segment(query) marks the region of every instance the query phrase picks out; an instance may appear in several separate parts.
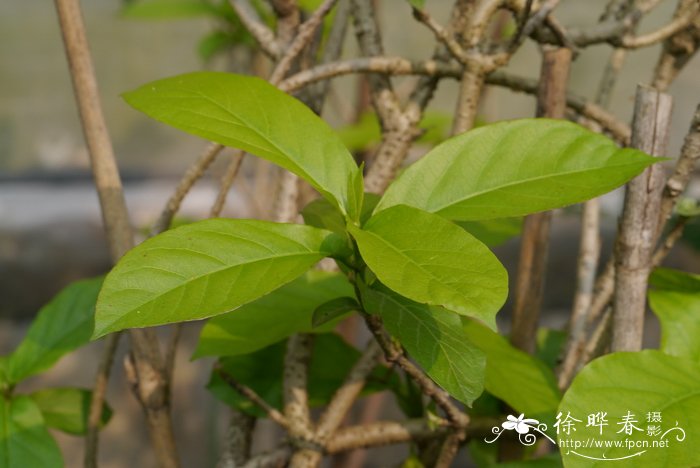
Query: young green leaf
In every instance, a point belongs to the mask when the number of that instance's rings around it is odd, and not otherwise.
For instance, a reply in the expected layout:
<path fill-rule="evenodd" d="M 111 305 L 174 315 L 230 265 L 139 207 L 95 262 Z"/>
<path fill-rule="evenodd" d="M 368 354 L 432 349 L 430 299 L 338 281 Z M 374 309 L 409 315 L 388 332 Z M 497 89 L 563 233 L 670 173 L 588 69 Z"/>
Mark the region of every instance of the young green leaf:
<path fill-rule="evenodd" d="M 611 445 L 582 447 L 577 450 L 561 450 L 566 468 L 604 468 L 614 464 L 622 468 L 645 466 L 660 468 L 690 467 L 700 465 L 700 378 L 700 363 L 668 355 L 658 351 L 648 350 L 639 352 L 613 353 L 594 360 L 578 374 L 565 394 L 559 408 L 563 418 L 569 414 L 582 422 L 572 422 L 576 431 L 569 434 L 559 431 L 560 444 L 563 439 L 608 441 Z M 607 426 L 587 426 L 588 415 L 605 412 Z M 622 457 L 631 457 L 623 460 L 610 461 Z M 633 427 L 625 425 L 625 418 Z M 593 460 L 584 457 L 594 457 L 600 460 Z"/>
<path fill-rule="evenodd" d="M 207 321 L 200 334 L 199 342 L 194 354 L 195 358 L 210 356 L 231 356 L 251 353 L 280 341 L 295 333 L 315 331 L 319 332 L 332 330 L 336 323 L 316 329 L 312 325 L 312 316 L 316 308 L 330 300 L 354 294 L 353 288 L 343 275 L 311 270 L 301 277 L 263 297 L 243 306 L 232 312 L 215 317 Z"/>
<path fill-rule="evenodd" d="M 13 353 L 7 359 L 7 380 L 12 383 L 17 383 L 26 378 L 41 372 L 49 368 L 64 355 L 89 342 L 94 325 L 95 306 L 98 294 L 103 282 L 103 277 L 79 281 L 73 283 L 64 289 L 39 311 L 22 341 Z"/>
<path fill-rule="evenodd" d="M 73 435 L 84 435 L 87 431 L 88 419 L 91 397 L 91 391 L 77 388 L 48 388 L 33 393 L 29 396 L 35 402 L 42 414 L 46 425 Z M 101 416 L 101 425 L 106 424 L 112 416 L 112 410 L 105 404 Z"/>
<path fill-rule="evenodd" d="M 26 396 L 19 396 L 11 398 L 0 396 L 0 468 L 26 468 L 30 467 L 53 468 L 60 468 L 64 466 L 60 449 L 47 429 L 39 409 L 32 399 Z"/>
<path fill-rule="evenodd" d="M 379 315 L 390 334 L 399 341 L 408 352 L 433 380 L 458 400 L 470 406 L 483 390 L 485 357 L 464 332 L 458 315 L 442 308 L 426 306 L 402 297 L 383 287 L 376 289 L 366 287 L 362 292 L 362 301 L 367 312 Z"/>
<path fill-rule="evenodd" d="M 145 0 L 126 4 L 122 11 L 124 17 L 135 19 L 159 19 L 186 18 L 203 16 L 216 15 L 217 9 L 208 2 L 203 0 Z"/>
<path fill-rule="evenodd" d="M 284 167 L 308 182 L 352 219 L 357 219 L 362 202 L 361 175 L 352 157 L 333 130 L 321 119 L 302 103 L 259 78 L 225 73 L 195 72 L 149 83 L 134 91 L 123 94 L 124 98 L 130 105 L 155 119 L 185 131 L 222 144 L 239 148 Z"/>
<path fill-rule="evenodd" d="M 380 212 L 394 205 L 407 204 L 454 220 L 467 221 L 519 216 L 581 202 L 612 190 L 639 174 L 646 167 L 660 160 L 635 149 L 619 149 L 611 139 L 566 121 L 545 119 L 523 119 L 486 125 L 447 140 L 410 167 L 389 187 L 375 211 Z"/>
<path fill-rule="evenodd" d="M 540 361 L 510 345 L 505 338 L 473 320 L 464 318 L 462 322 L 465 333 L 473 343 L 485 353 L 487 361 L 486 368 L 485 387 L 492 394 L 505 402 L 515 410 L 528 416 L 548 419 L 552 419 L 555 414 L 561 398 L 554 375 L 550 369 Z"/>
<path fill-rule="evenodd" d="M 651 308 L 661 323 L 661 350 L 672 355 L 688 358 L 700 363 L 700 275 L 695 275 L 668 269 L 657 269 L 651 276 L 650 283 L 653 289 L 649 289 L 648 296 Z"/>
<path fill-rule="evenodd" d="M 266 294 L 295 279 L 324 257 L 342 255 L 347 248 L 344 240 L 336 234 L 304 225 L 282 224 L 253 220 L 213 219 L 198 222 L 167 231 L 146 241 L 126 254 L 107 276 L 97 303 L 94 338 L 126 328 L 150 326 L 205 318 L 231 311 Z"/>
<path fill-rule="evenodd" d="M 360 356 L 360 352 L 334 333 L 315 334 L 312 356 L 309 368 L 309 404 L 314 407 L 326 404 L 345 379 L 349 371 Z M 219 360 L 223 369 L 238 382 L 251 388 L 268 403 L 279 410 L 282 406 L 282 383 L 284 368 L 283 364 L 286 342 L 280 342 L 247 355 L 225 357 Z M 207 387 L 218 399 L 237 409 L 259 417 L 266 417 L 263 412 L 229 386 L 215 370 Z M 379 365 L 370 376 L 363 394 L 383 390 L 397 383 L 396 374 Z"/>
<path fill-rule="evenodd" d="M 372 217 L 362 229 L 350 224 L 349 229 L 356 241 L 363 259 L 382 283 L 402 295 L 417 302 L 442 306 L 457 313 L 475 317 L 495 329 L 495 315 L 506 300 L 507 292 L 507 273 L 498 260 L 488 248 L 460 227 L 440 217 L 415 208 L 399 205 L 385 210 Z"/>
<path fill-rule="evenodd" d="M 360 306 L 356 300 L 352 297 L 340 297 L 331 300 L 320 305 L 314 310 L 312 318 L 312 326 L 316 328 L 326 324 L 336 319 L 345 315 L 350 312 L 360 310 Z"/>

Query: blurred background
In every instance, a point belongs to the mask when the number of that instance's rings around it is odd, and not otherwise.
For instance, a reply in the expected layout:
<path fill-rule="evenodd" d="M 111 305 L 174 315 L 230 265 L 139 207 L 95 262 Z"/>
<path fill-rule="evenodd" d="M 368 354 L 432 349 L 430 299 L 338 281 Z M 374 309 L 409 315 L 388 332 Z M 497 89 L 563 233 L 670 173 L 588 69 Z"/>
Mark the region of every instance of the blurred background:
<path fill-rule="evenodd" d="M 8 354 L 22 337 L 28 322 L 52 296 L 71 281 L 104 273 L 109 267 L 109 259 L 57 23 L 51 1 L 2 0 L 0 8 L 0 353 Z M 129 108 L 118 95 L 154 79 L 200 69 L 231 70 L 242 72 L 264 71 L 267 64 L 256 62 L 235 22 L 205 14 L 164 19 L 117 0 L 89 0 L 82 4 L 106 118 L 124 180 L 127 200 L 135 225 L 145 233 L 166 203 L 177 180 L 204 147 L 206 142 L 164 126 Z M 211 363 L 189 361 L 199 324 L 189 324 L 178 358 L 174 399 L 175 425 L 185 466 L 214 466 L 227 417 L 223 406 L 204 390 Z M 153 466 L 138 412 L 121 372 L 122 348 L 108 397 L 116 413 L 103 435 L 101 456 L 105 467 Z M 578 207 L 559 211 L 553 226 L 544 320 L 553 328 L 565 322 L 575 284 L 575 268 L 579 230 Z M 422 60 L 432 55 L 433 35 L 412 19 L 406 0 L 381 0 L 380 9 L 387 54 Z M 236 179 L 224 215 L 229 216 L 268 217 L 277 171 L 248 157 L 242 174 Z M 360 149 L 370 149 L 375 142 L 361 131 L 358 144 L 358 79 L 350 77 L 334 80 L 323 115 Z M 668 91 L 675 97 L 669 157 L 676 157 L 700 96 L 700 61 L 695 57 Z M 660 46 L 630 52 L 609 108 L 623 121 L 631 120 L 635 85 L 650 81 Z M 27 388 L 49 384 L 91 387 L 100 345 L 92 345 L 61 361 L 42 381 L 27 381 Z M 534 98 L 493 87 L 487 89 L 480 114 L 481 122 L 534 116 Z M 596 46 L 585 50 L 573 64 L 569 89 L 590 98 L 594 95 L 610 46 Z M 206 217 L 225 166 L 223 157 L 186 198 L 180 216 L 186 220 Z M 430 130 L 446 135 L 456 94 L 456 83 L 444 79 L 430 107 Z M 564 0 L 556 13 L 566 26 L 582 26 L 596 22 L 606 2 Z M 685 238 L 669 258 L 669 265 L 700 273 L 700 225 L 690 225 Z M 604 260 L 609 251 L 623 195 L 620 191 L 604 196 Z M 534 79 L 539 73 L 540 53 L 529 43 L 513 59 L 507 70 Z M 82 455 L 82 439 L 58 434 L 68 466 L 79 466 Z M 665 23 L 672 14 L 676 2 L 665 0 L 641 26 L 643 32 Z M 513 274 L 519 246 L 516 238 L 497 248 L 497 254 Z M 444 22 L 452 2 L 434 0 L 426 5 L 436 18 Z M 348 30 L 346 57 L 358 56 L 352 30 Z M 381 450 L 367 459 L 366 466 L 383 466 Z M 656 322 L 650 316 L 648 342 L 657 341 Z M 700 187 L 696 179 L 690 186 L 690 196 L 700 199 Z M 499 323 L 507 331 L 508 304 Z M 427 151 L 427 145 L 416 145 L 414 158 Z M 398 90 L 413 78 L 396 79 Z"/>

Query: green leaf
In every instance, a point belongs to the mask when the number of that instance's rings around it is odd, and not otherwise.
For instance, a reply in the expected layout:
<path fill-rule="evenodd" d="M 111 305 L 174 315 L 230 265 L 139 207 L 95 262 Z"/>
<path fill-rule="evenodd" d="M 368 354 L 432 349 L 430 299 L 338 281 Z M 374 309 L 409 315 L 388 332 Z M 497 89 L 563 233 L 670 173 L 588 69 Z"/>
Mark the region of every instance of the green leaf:
<path fill-rule="evenodd" d="M 389 187 L 375 211 L 380 212 L 394 205 L 406 204 L 455 220 L 465 221 L 519 216 L 581 202 L 612 190 L 639 174 L 644 168 L 660 160 L 633 149 L 619 149 L 612 140 L 567 121 L 543 119 L 522 119 L 483 126 L 447 140 L 410 167 Z"/>
<path fill-rule="evenodd" d="M 485 387 L 492 394 L 505 402 L 518 412 L 524 413 L 529 417 L 536 417 L 542 419 L 553 419 L 561 398 L 554 375 L 550 369 L 540 361 L 525 353 L 511 346 L 505 338 L 473 320 L 464 318 L 462 322 L 465 331 L 470 340 L 486 354 L 486 368 Z"/>
<path fill-rule="evenodd" d="M 362 202 L 362 190 L 358 190 L 359 170 L 352 157 L 333 130 L 321 119 L 302 103 L 259 78 L 233 74 L 209 72 L 196 72 L 153 82 L 124 94 L 124 99 L 133 107 L 160 121 L 195 135 L 244 150 L 286 168 L 308 182 L 352 219 L 357 219 Z"/>
<path fill-rule="evenodd" d="M 7 378 L 12 383 L 17 383 L 28 377 L 39 373 L 49 368 L 66 354 L 89 342 L 94 324 L 95 304 L 104 278 L 98 278 L 74 282 L 63 290 L 41 309 L 29 328 L 25 337 L 14 352 L 9 357 L 7 364 Z"/>
<path fill-rule="evenodd" d="M 197 222 L 167 231 L 146 241 L 126 254 L 108 275 L 98 299 L 95 324 L 94 338 L 126 328 L 150 326 L 205 318 L 231 311 L 266 294 L 295 279 L 324 257 L 342 254 L 347 247 L 341 236 L 307 226 L 252 220 L 214 219 Z"/>
<path fill-rule="evenodd" d="M 423 8 L 425 4 L 425 0 L 406 0 L 411 6 L 418 9 L 422 9 Z"/>
<path fill-rule="evenodd" d="M 42 414 L 46 425 L 70 434 L 84 435 L 87 431 L 89 411 L 92 391 L 76 388 L 50 388 L 37 391 L 29 395 L 38 407 Z M 106 424 L 112 416 L 112 410 L 105 404 L 103 408 L 101 419 L 101 425 Z"/>
<path fill-rule="evenodd" d="M 41 414 L 36 404 L 28 396 L 19 396 L 9 399 L 4 396 L 0 396 L 0 468 L 22 468 L 35 467 L 48 468 L 63 467 L 62 456 L 58 446 L 46 428 Z"/>
<path fill-rule="evenodd" d="M 374 274 L 389 288 L 410 299 L 423 303 L 442 306 L 457 313 L 476 317 L 495 329 L 495 315 L 505 301 L 507 294 L 507 273 L 498 260 L 488 248 L 468 233 L 454 224 L 438 216 L 407 206 L 396 206 L 372 216 L 362 229 L 349 224 L 349 230 L 357 242 L 362 257 Z"/>
<path fill-rule="evenodd" d="M 194 354 L 195 359 L 206 356 L 231 356 L 251 353 L 284 339 L 294 333 L 318 331 L 328 331 L 335 326 L 335 322 L 316 330 L 312 325 L 312 316 L 315 309 L 325 302 L 340 297 L 354 294 L 353 288 L 343 275 L 312 270 L 305 275 L 261 298 L 243 306 L 232 312 L 210 319 L 202 329 L 199 342 Z"/>
<path fill-rule="evenodd" d="M 126 5 L 122 11 L 122 15 L 127 18 L 136 19 L 162 19 L 187 18 L 212 15 L 216 14 L 217 10 L 205 1 L 191 0 L 148 0 L 144 1 L 137 1 Z"/>
<path fill-rule="evenodd" d="M 302 210 L 301 213 L 304 220 L 305 224 L 323 229 L 326 229 L 338 233 L 344 233 L 346 230 L 346 222 L 342 215 L 335 206 L 325 199 L 321 198 L 309 202 Z"/>
<path fill-rule="evenodd" d="M 587 468 L 608 467 L 613 463 L 610 459 L 631 456 L 627 459 L 613 462 L 615 467 L 626 468 L 644 466 L 659 468 L 700 466 L 700 363 L 668 355 L 658 351 L 648 350 L 643 352 L 609 354 L 591 362 L 574 378 L 571 386 L 564 396 L 559 409 L 563 418 L 569 414 L 582 422 L 575 424 L 576 432 L 559 434 L 559 443 L 568 440 L 586 441 L 589 437 L 599 441 L 609 441 L 611 447 L 582 447 L 577 450 L 561 450 L 564 464 L 568 468 L 583 467 Z M 607 411 L 607 426 L 587 426 L 588 415 Z M 637 422 L 633 425 L 641 430 L 630 428 L 631 434 L 626 433 L 623 419 L 629 412 Z M 648 434 L 648 426 L 658 426 L 661 432 L 654 436 Z M 649 421 L 649 413 L 659 412 L 660 422 Z M 622 444 L 626 441 L 632 446 L 615 447 L 616 442 Z M 609 459 L 605 461 L 588 459 L 583 456 Z M 667 446 L 659 448 L 658 441 L 666 441 Z M 682 433 L 676 426 L 684 431 L 684 440 L 678 440 Z"/>
<path fill-rule="evenodd" d="M 314 310 L 312 318 L 312 326 L 316 328 L 328 323 L 350 312 L 360 310 L 361 307 L 353 297 L 338 297 L 340 298 L 333 299 L 320 305 Z"/>
<path fill-rule="evenodd" d="M 499 218 L 499 219 L 476 221 L 461 221 L 456 223 L 483 243 L 490 247 L 495 247 L 521 234 L 523 218 Z"/>
<path fill-rule="evenodd" d="M 666 269 L 656 269 L 651 278 L 650 284 L 654 289 L 649 290 L 648 295 L 651 309 L 659 319 L 661 326 L 661 350 L 669 354 L 692 359 L 700 363 L 700 275 L 693 275 L 678 271 Z"/>
<path fill-rule="evenodd" d="M 360 352 L 345 342 L 338 335 L 328 333 L 315 335 L 312 357 L 309 368 L 309 404 L 314 407 L 326 404 L 344 380 L 348 372 L 360 356 Z M 280 410 L 282 406 L 282 388 L 283 364 L 286 342 L 280 342 L 251 354 L 227 357 L 219 360 L 222 368 L 238 382 L 251 388 L 269 404 Z M 220 400 L 233 407 L 259 417 L 265 417 L 264 413 L 246 399 L 242 397 L 221 378 L 218 373 L 214 372 L 207 388 Z M 387 368 L 379 367 L 371 374 L 363 395 L 385 389 L 396 383 L 396 375 Z"/>
<path fill-rule="evenodd" d="M 697 200 L 692 199 L 688 198 L 683 198 L 678 201 L 675 208 L 675 212 L 681 216 L 690 217 L 700 216 L 700 205 Z"/>
<path fill-rule="evenodd" d="M 458 400 L 470 406 L 483 390 L 485 358 L 483 353 L 477 348 L 464 332 L 458 315 L 439 307 L 431 307 L 411 301 L 383 288 L 381 290 L 366 288 L 362 292 L 362 301 L 367 312 L 379 315 L 389 333 L 401 343 L 411 356 L 433 380 Z"/>
<path fill-rule="evenodd" d="M 568 335 L 566 332 L 559 330 L 547 328 L 539 328 L 537 332 L 537 348 L 535 354 L 536 358 L 547 365 L 550 369 L 554 369 L 558 364 Z"/>

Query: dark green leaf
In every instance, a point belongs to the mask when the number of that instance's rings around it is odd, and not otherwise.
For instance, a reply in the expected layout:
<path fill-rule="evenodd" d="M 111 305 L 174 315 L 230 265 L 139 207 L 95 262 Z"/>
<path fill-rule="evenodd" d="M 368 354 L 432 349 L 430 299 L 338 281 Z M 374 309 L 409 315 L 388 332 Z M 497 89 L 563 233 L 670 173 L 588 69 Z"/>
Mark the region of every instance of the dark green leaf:
<path fill-rule="evenodd" d="M 41 372 L 49 368 L 64 355 L 89 342 L 94 324 L 95 304 L 104 278 L 99 278 L 79 281 L 69 285 L 40 310 L 30 327 L 24 339 L 10 356 L 7 365 L 7 376 L 10 382 L 17 383 L 26 378 Z"/>
<path fill-rule="evenodd" d="M 627 468 L 637 467 L 672 468 L 700 466 L 700 363 L 668 355 L 658 351 L 648 350 L 639 352 L 613 353 L 594 360 L 577 375 L 563 398 L 559 410 L 565 418 L 568 414 L 582 422 L 575 425 L 576 432 L 558 434 L 560 444 L 567 440 L 587 441 L 590 437 L 600 441 L 608 441 L 611 445 L 600 447 L 582 447 L 577 450 L 561 450 L 566 468 L 603 468 L 612 466 Z M 607 426 L 587 426 L 587 415 L 606 411 Z M 630 428 L 630 435 L 625 430 L 623 418 L 628 414 L 632 416 L 633 424 L 638 430 Z M 659 412 L 660 422 L 649 421 L 649 413 Z M 660 427 L 660 432 L 655 435 L 648 434 L 648 426 Z M 609 460 L 621 457 L 632 457 L 627 459 L 613 462 Z M 606 460 L 593 460 L 583 457 L 593 457 Z M 659 440 L 667 443 L 658 446 Z"/>
<path fill-rule="evenodd" d="M 368 312 L 379 315 L 389 333 L 401 343 L 411 356 L 437 384 L 441 386 L 455 398 L 470 406 L 483 390 L 485 358 L 483 353 L 474 345 L 464 332 L 458 315 L 439 307 L 431 307 L 408 300 L 384 288 L 379 290 L 367 288 L 362 292 L 363 305 Z"/>
<path fill-rule="evenodd" d="M 320 406 L 326 404 L 344 380 L 348 372 L 360 356 L 359 351 L 346 343 L 337 335 L 328 333 L 315 335 L 313 352 L 309 370 L 309 403 L 313 406 Z M 274 407 L 280 409 L 282 405 L 282 386 L 283 364 L 286 342 L 280 342 L 251 354 L 221 358 L 220 362 L 225 371 L 238 382 L 251 388 L 267 402 Z M 207 387 L 219 400 L 248 413 L 260 417 L 265 417 L 264 413 L 230 387 L 215 371 Z M 396 375 L 385 368 L 379 366 L 370 377 L 364 394 L 385 389 L 396 381 Z"/>
<path fill-rule="evenodd" d="M 324 257 L 341 254 L 346 247 L 344 240 L 335 234 L 304 225 L 282 224 L 253 220 L 213 219 L 198 222 L 167 231 L 150 239 L 128 252 L 108 275 L 98 299 L 94 336 L 98 337 L 114 331 L 135 327 L 142 327 L 205 318 L 231 311 L 266 294 L 295 279 Z"/>
<path fill-rule="evenodd" d="M 89 411 L 92 391 L 75 388 L 49 388 L 32 393 L 30 397 L 34 400 L 42 414 L 46 425 L 73 435 L 84 435 L 87 431 Z M 112 416 L 112 410 L 105 404 L 102 412 L 101 421 L 102 425 L 106 424 Z"/>
<path fill-rule="evenodd" d="M 656 315 L 661 323 L 661 350 L 672 355 L 689 358 L 700 363 L 700 275 L 693 275 L 678 271 L 666 269 L 656 269 L 651 278 L 651 283 L 653 287 L 648 294 L 651 309 Z"/>
<path fill-rule="evenodd" d="M 124 95 L 125 100 L 132 106 L 153 118 L 195 135 L 244 150 L 284 167 L 308 182 L 352 219 L 357 219 L 362 202 L 362 190 L 357 188 L 359 170 L 350 154 L 330 127 L 302 103 L 259 78 L 225 73 L 197 72 L 153 82 Z"/>
<path fill-rule="evenodd" d="M 551 369 L 555 369 L 562 354 L 562 350 L 568 336 L 566 332 L 554 329 L 546 328 L 539 328 L 537 334 L 537 348 L 535 353 L 535 357 L 546 364 Z"/>
<path fill-rule="evenodd" d="M 504 401 L 515 410 L 528 416 L 543 419 L 553 419 L 561 398 L 554 375 L 550 369 L 537 359 L 511 346 L 506 339 L 473 320 L 464 318 L 463 325 L 465 331 L 470 340 L 486 354 L 486 368 L 485 387 L 492 394 Z"/>
<path fill-rule="evenodd" d="M 301 211 L 305 224 L 316 227 L 329 230 L 338 233 L 344 233 L 346 229 L 345 227 L 346 223 L 342 215 L 330 202 L 325 199 L 319 198 L 308 203 Z"/>
<path fill-rule="evenodd" d="M 498 260 L 488 248 L 468 233 L 454 224 L 438 216 L 411 207 L 399 205 L 385 210 L 372 217 L 362 229 L 349 224 L 349 230 L 357 242 L 362 257 L 374 274 L 389 288 L 410 299 L 423 303 L 442 306 L 457 313 L 477 318 L 495 328 L 495 315 L 506 300 L 507 292 L 507 273 Z"/>
<path fill-rule="evenodd" d="M 4 396 L 0 396 L 0 468 L 58 468 L 63 467 L 62 456 L 58 446 L 46 428 L 41 414 L 37 406 L 32 399 L 26 396 L 19 396 L 9 399 Z"/>
<path fill-rule="evenodd" d="M 320 305 L 314 310 L 312 320 L 312 326 L 316 328 L 328 323 L 350 312 L 360 310 L 360 307 L 356 300 L 352 297 L 341 297 L 339 298 L 333 299 Z"/>
<path fill-rule="evenodd" d="M 311 270 L 305 275 L 261 298 L 243 306 L 232 312 L 210 319 L 201 331 L 200 338 L 194 357 L 215 356 L 231 356 L 250 353 L 282 340 L 294 333 L 317 331 L 328 331 L 335 326 L 335 322 L 316 330 L 312 328 L 312 317 L 314 310 L 322 304 L 333 299 L 354 294 L 353 288 L 343 275 Z"/>
<path fill-rule="evenodd" d="M 405 204 L 438 214 L 450 219 L 465 221 L 519 216 L 581 202 L 612 190 L 639 174 L 644 168 L 660 160 L 633 149 L 619 149 L 612 140 L 567 121 L 543 119 L 522 119 L 483 126 L 447 140 L 410 167 L 389 187 L 377 208 L 377 213 L 397 204 Z"/>

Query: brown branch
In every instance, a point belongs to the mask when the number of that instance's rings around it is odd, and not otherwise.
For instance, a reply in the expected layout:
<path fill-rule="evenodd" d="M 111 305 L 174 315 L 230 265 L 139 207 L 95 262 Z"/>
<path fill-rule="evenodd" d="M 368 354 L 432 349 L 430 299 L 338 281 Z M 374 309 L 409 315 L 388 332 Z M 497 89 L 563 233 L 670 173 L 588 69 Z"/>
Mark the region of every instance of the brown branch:
<path fill-rule="evenodd" d="M 264 453 L 255 456 L 240 467 L 242 468 L 269 468 L 285 466 L 292 454 L 292 449 L 287 445 L 283 445 Z"/>
<path fill-rule="evenodd" d="M 224 381 L 241 395 L 257 406 L 266 413 L 267 417 L 284 428 L 288 428 L 290 423 L 286 416 L 268 403 L 252 389 L 240 383 L 218 363 L 214 365 L 214 370 Z"/>
<path fill-rule="evenodd" d="M 55 0 L 56 7 L 84 133 L 89 152 L 94 179 L 100 201 L 103 219 L 113 261 L 115 262 L 133 246 L 133 234 L 124 200 L 123 191 L 111 143 L 100 104 L 99 95 L 81 12 L 78 0 Z M 157 351 L 157 338 L 153 330 L 131 330 L 131 337 L 138 370 L 138 398 L 145 412 L 152 444 L 157 460 L 162 467 L 175 467 L 179 465 L 172 429 L 167 398 L 167 381 L 163 375 L 164 369 Z M 104 397 L 103 392 L 93 392 L 92 408 L 101 408 L 100 398 Z M 85 458 L 88 464 L 97 459 L 97 446 L 86 448 L 91 454 L 92 460 Z M 94 433 L 89 439 L 91 443 L 98 443 Z M 100 417 L 93 414 L 88 417 L 92 420 Z"/>
<path fill-rule="evenodd" d="M 544 288 L 551 219 L 551 211 L 526 216 L 523 231 L 515 294 L 511 339 L 513 345 L 529 353 L 534 353 L 537 327 L 538 326 Z M 566 90 L 572 53 L 569 49 L 560 48 L 545 50 L 541 75 L 541 87 L 538 97 L 537 115 L 540 117 L 563 118 L 566 106 Z"/>
<path fill-rule="evenodd" d="M 694 20 L 689 26 L 670 37 L 664 42 L 662 51 L 655 69 L 653 82 L 653 86 L 662 91 L 667 89 L 679 73 L 696 53 L 700 47 L 700 15 L 696 14 Z M 674 14 L 674 18 L 680 18 L 689 14 L 696 6 L 696 0 L 680 0 Z"/>
<path fill-rule="evenodd" d="M 116 350 L 122 333 L 114 333 L 106 338 L 92 392 L 88 417 L 84 461 L 85 468 L 96 468 L 99 439 L 99 432 L 101 425 L 105 399 L 108 384 Z"/>
<path fill-rule="evenodd" d="M 250 451 L 252 440 L 252 435 L 255 425 L 256 419 L 251 416 L 236 409 L 231 409 L 231 414 L 227 431 L 225 447 L 217 468 L 236 468 L 242 466 L 250 457 Z"/>
<path fill-rule="evenodd" d="M 261 20 L 254 9 L 247 0 L 230 0 L 230 4 L 246 29 L 253 37 L 260 47 L 262 51 L 270 57 L 276 59 L 282 55 L 282 48 L 274 34 Z"/>
<path fill-rule="evenodd" d="M 168 229 L 183 200 L 192 187 L 204 174 L 204 173 L 224 148 L 222 145 L 215 143 L 210 143 L 193 164 L 189 167 L 177 186 L 160 215 L 158 219 L 152 228 L 151 235 L 156 235 Z"/>
<path fill-rule="evenodd" d="M 284 399 L 284 415 L 289 424 L 287 428 L 290 436 L 298 442 L 305 442 L 313 440 L 312 424 L 310 418 L 307 387 L 308 379 L 308 367 L 311 357 L 313 342 L 313 336 L 309 334 L 295 334 L 288 339 L 284 363 L 283 395 Z M 303 448 L 295 452 L 290 463 L 291 468 L 308 466 L 308 457 L 314 457 L 317 452 Z"/>
<path fill-rule="evenodd" d="M 365 57 L 320 65 L 308 70 L 300 72 L 290 77 L 280 84 L 280 89 L 288 92 L 292 92 L 316 82 L 355 73 L 385 74 L 394 76 L 403 75 L 421 75 L 432 78 L 461 78 L 461 68 L 455 65 L 445 64 L 439 61 L 431 60 L 416 62 L 399 57 Z M 567 93 L 567 106 L 577 113 L 597 123 L 614 138 L 621 143 L 629 142 L 630 131 L 629 126 L 619 120 L 600 106 L 582 97 L 572 93 Z M 501 71 L 496 71 L 486 76 L 486 84 L 505 87 L 517 92 L 537 94 L 538 80 L 522 77 Z"/>
<path fill-rule="evenodd" d="M 428 27 L 435 36 L 438 41 L 444 44 L 449 52 L 461 63 L 466 64 L 468 60 L 466 52 L 455 38 L 450 30 L 439 24 L 426 10 L 413 7 L 413 15 L 416 20 Z"/>
<path fill-rule="evenodd" d="M 341 429 L 331 438 L 326 447 L 326 451 L 330 454 L 334 454 L 347 451 L 419 440 L 423 440 L 443 436 L 447 434 L 446 420 L 443 424 L 432 425 L 424 419 L 416 419 L 402 422 L 386 421 L 379 421 Z"/>
<path fill-rule="evenodd" d="M 418 384 L 421 389 L 423 394 L 430 398 L 444 411 L 447 418 L 454 427 L 458 429 L 466 427 L 469 421 L 469 417 L 456 406 L 452 401 L 448 393 L 439 387 L 419 368 L 409 360 L 401 349 L 393 342 L 391 338 L 384 329 L 380 318 L 374 315 L 364 314 L 365 322 L 384 352 L 385 357 L 389 362 L 397 365 L 412 379 Z"/>
<path fill-rule="evenodd" d="M 325 17 L 335 5 L 338 0 L 325 0 L 323 4 L 312 14 L 310 18 L 301 25 L 298 32 L 282 56 L 269 79 L 270 83 L 277 85 L 285 76 L 291 67 L 293 62 L 305 47 L 313 40 L 315 32 Z"/>
<path fill-rule="evenodd" d="M 231 159 L 221 179 L 218 193 L 216 199 L 211 208 L 209 216 L 211 218 L 219 217 L 225 205 L 228 193 L 241 167 L 245 154 L 242 150 L 237 150 Z"/>
<path fill-rule="evenodd" d="M 651 257 L 655 244 L 659 218 L 661 193 L 664 185 L 664 177 L 663 168 L 659 165 L 652 165 L 639 176 L 628 183 L 622 217 L 615 247 L 615 291 L 613 297 L 613 318 L 612 351 L 636 351 L 641 349 L 644 316 L 646 305 L 646 288 L 651 265 Z M 632 146 L 656 156 L 665 154 L 670 124 L 670 115 L 672 104 L 671 97 L 652 89 L 639 86 L 637 95 L 633 125 Z"/>
<path fill-rule="evenodd" d="M 674 18 L 671 22 L 652 32 L 640 36 L 632 37 L 626 37 L 622 39 L 621 46 L 628 49 L 632 49 L 646 47 L 656 44 L 686 29 L 693 21 L 697 11 L 678 17 Z"/>
<path fill-rule="evenodd" d="M 280 42 L 285 46 L 290 44 L 296 32 L 301 20 L 301 16 L 297 0 L 269 0 L 277 17 L 277 34 Z"/>

